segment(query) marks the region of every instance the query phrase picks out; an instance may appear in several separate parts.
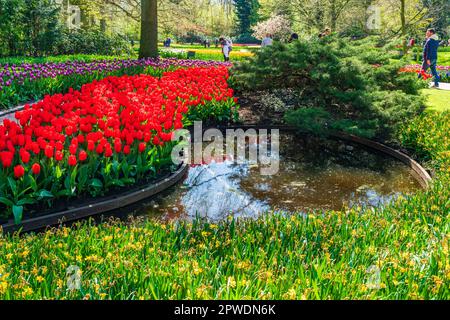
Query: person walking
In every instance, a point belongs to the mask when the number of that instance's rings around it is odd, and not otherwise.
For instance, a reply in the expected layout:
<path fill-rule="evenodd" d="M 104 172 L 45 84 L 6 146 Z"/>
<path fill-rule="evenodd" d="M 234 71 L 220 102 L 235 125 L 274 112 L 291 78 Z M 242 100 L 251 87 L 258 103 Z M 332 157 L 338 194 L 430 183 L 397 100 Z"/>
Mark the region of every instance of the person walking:
<path fill-rule="evenodd" d="M 328 28 L 325 28 L 323 32 L 319 34 L 319 39 L 320 39 L 330 36 L 332 33 L 331 28 L 327 27 Z"/>
<path fill-rule="evenodd" d="M 418 76 L 420 79 L 422 76 L 422 72 L 425 72 L 430 68 L 434 79 L 434 87 L 439 88 L 439 79 L 440 81 L 439 75 L 437 71 L 437 64 L 438 54 L 439 40 L 438 36 L 433 28 L 427 30 L 426 35 L 426 41 L 424 45 L 423 54 L 423 58 L 422 71 Z"/>
<path fill-rule="evenodd" d="M 299 37 L 297 33 L 293 33 L 292 35 L 291 33 L 290 39 L 287 41 L 290 43 L 292 43 L 299 40 Z"/>
<path fill-rule="evenodd" d="M 273 44 L 273 40 L 270 34 L 266 34 L 266 36 L 262 41 L 261 46 L 262 48 L 266 47 L 274 45 Z"/>
<path fill-rule="evenodd" d="M 225 38 L 221 37 L 219 40 L 222 46 L 222 52 L 224 57 L 224 61 L 226 62 L 230 61 L 231 45 L 231 43 L 227 40 Z"/>

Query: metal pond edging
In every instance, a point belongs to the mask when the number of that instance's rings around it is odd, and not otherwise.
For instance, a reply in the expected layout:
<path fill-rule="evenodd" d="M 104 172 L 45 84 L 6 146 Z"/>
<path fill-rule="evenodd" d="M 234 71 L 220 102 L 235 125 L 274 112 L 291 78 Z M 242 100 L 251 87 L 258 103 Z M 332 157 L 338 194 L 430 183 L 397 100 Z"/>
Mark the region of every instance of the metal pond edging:
<path fill-rule="evenodd" d="M 179 169 L 168 177 L 160 181 L 134 191 L 113 197 L 99 198 L 98 201 L 92 204 L 70 209 L 56 213 L 28 219 L 24 220 L 21 224 L 17 225 L 12 221 L 0 226 L 4 233 L 11 233 L 19 231 L 24 232 L 29 232 L 42 229 L 48 227 L 59 225 L 63 223 L 71 222 L 98 215 L 104 214 L 114 210 L 121 209 L 156 195 L 172 187 L 181 181 L 188 171 L 189 167 L 187 164 L 182 164 Z"/>
<path fill-rule="evenodd" d="M 0 124 L 2 120 L 7 117 L 14 114 L 19 111 L 22 111 L 25 107 L 27 105 L 31 106 L 39 102 L 40 101 L 29 101 L 31 102 L 24 103 L 15 107 L 3 110 L 0 111 Z"/>

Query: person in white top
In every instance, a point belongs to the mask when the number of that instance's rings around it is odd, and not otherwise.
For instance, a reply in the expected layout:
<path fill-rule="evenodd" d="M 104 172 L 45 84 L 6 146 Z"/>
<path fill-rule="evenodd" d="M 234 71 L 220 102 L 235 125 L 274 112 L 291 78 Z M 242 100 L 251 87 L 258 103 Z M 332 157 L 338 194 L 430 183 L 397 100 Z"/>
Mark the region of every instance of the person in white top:
<path fill-rule="evenodd" d="M 230 54 L 232 50 L 232 47 L 231 42 L 222 37 L 219 40 L 222 46 L 222 50 L 224 57 L 225 62 L 231 61 L 230 60 Z"/>
<path fill-rule="evenodd" d="M 273 44 L 273 40 L 270 34 L 267 34 L 265 38 L 262 40 L 261 47 L 263 47 L 263 48 L 268 46 L 272 46 Z"/>

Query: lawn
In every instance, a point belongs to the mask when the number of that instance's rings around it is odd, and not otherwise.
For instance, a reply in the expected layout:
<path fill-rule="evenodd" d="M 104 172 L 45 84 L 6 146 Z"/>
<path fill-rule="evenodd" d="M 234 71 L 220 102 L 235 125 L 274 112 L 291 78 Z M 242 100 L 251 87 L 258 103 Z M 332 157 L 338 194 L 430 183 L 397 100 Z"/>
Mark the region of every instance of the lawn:
<path fill-rule="evenodd" d="M 433 110 L 440 111 L 450 110 L 450 91 L 439 90 L 435 89 L 425 89 L 421 92 L 427 97 L 427 101 L 426 103 L 429 109 Z"/>
<path fill-rule="evenodd" d="M 450 51 L 439 51 L 438 56 L 438 62 L 437 64 L 441 66 L 450 66 Z M 412 64 L 421 64 L 422 62 L 422 55 L 420 51 L 417 57 L 417 59 L 411 61 Z"/>
<path fill-rule="evenodd" d="M 168 57 L 173 56 L 177 58 L 187 58 L 187 52 L 195 52 L 195 59 L 206 60 L 222 61 L 223 59 L 222 49 L 213 45 L 209 48 L 199 45 L 184 45 L 176 44 L 168 48 L 160 47 L 160 51 L 163 57 Z M 259 49 L 259 46 L 233 46 L 233 50 L 230 55 L 230 59 L 233 61 L 240 61 L 249 57 L 253 56 L 255 51 Z"/>
<path fill-rule="evenodd" d="M 450 52 L 439 52 L 438 59 L 438 65 L 449 66 L 450 66 Z"/>

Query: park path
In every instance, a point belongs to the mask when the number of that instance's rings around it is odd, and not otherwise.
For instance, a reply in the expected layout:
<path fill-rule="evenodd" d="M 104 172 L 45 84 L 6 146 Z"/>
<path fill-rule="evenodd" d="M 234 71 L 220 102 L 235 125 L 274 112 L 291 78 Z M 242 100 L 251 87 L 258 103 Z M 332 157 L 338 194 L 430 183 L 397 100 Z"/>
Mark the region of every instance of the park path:
<path fill-rule="evenodd" d="M 450 83 L 440 83 L 439 85 L 439 89 L 442 90 L 446 90 L 450 91 Z"/>

